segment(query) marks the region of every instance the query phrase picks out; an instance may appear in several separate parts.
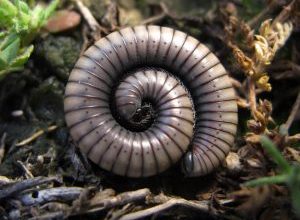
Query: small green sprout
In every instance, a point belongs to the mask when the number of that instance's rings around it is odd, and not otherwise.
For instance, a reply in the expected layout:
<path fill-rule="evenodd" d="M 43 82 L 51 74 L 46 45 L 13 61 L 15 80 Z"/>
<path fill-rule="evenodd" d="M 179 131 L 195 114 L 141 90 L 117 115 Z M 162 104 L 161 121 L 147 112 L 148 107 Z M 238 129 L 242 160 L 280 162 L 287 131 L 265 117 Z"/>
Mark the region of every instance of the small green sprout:
<path fill-rule="evenodd" d="M 264 185 L 269 184 L 286 184 L 290 191 L 293 206 L 295 211 L 298 216 L 300 216 L 300 168 L 299 164 L 291 165 L 285 159 L 278 150 L 274 144 L 269 138 L 265 136 L 261 136 L 260 142 L 265 149 L 277 164 L 280 169 L 280 174 L 276 175 L 277 176 L 264 177 L 249 181 L 244 184 L 246 186 L 252 187 Z"/>
<path fill-rule="evenodd" d="M 53 1 L 45 8 L 39 5 L 38 5 L 31 9 L 26 2 L 19 0 L 15 0 L 13 4 L 10 0 L 0 0 L 0 80 L 4 78 L 7 74 L 14 71 L 18 71 L 22 70 L 24 65 L 29 58 L 33 50 L 33 46 L 31 43 L 37 34 L 40 29 L 47 21 L 47 20 L 51 15 L 53 13 L 59 2 L 58 0 Z"/>

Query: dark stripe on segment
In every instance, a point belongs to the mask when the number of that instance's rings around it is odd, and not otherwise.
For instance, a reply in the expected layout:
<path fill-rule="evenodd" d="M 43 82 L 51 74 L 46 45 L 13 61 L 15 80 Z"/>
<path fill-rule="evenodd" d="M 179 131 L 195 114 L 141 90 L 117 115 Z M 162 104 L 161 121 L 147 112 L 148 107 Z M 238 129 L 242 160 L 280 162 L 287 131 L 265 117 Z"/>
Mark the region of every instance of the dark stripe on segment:
<path fill-rule="evenodd" d="M 209 49 L 208 51 L 199 61 L 194 64 L 186 71 L 185 72 L 186 74 L 184 75 L 189 75 L 192 71 L 198 64 L 202 62 L 202 60 L 208 56 L 211 52 Z M 185 78 L 186 80 L 186 77 Z"/>
<path fill-rule="evenodd" d="M 89 148 L 88 152 L 87 153 L 88 157 L 89 155 L 97 144 L 98 143 L 110 132 L 117 127 L 117 124 L 114 124 L 114 125 L 106 130 L 101 137 L 100 137 L 96 140 L 95 141 Z"/>
<path fill-rule="evenodd" d="M 218 155 L 218 153 L 217 155 L 213 149 L 211 149 L 211 147 L 206 144 L 203 140 L 200 140 L 196 142 L 206 147 L 206 149 L 214 154 L 218 160 L 221 165 L 222 161 L 224 158 L 220 158 Z M 223 153 L 222 150 L 221 152 Z M 225 154 L 224 156 L 226 156 Z M 204 149 L 203 150 L 204 152 Z"/>
<path fill-rule="evenodd" d="M 152 89 L 151 94 L 155 95 L 154 94 L 154 92 L 155 92 L 158 79 L 158 76 L 156 75 L 158 75 L 156 70 L 154 70 L 155 81 L 155 85 L 152 85 Z"/>
<path fill-rule="evenodd" d="M 110 84 L 98 75 L 93 72 L 88 70 L 81 67 L 75 66 L 74 69 L 78 69 L 79 70 L 87 73 L 93 76 L 103 83 L 110 88 L 111 88 L 111 84 Z M 111 78 L 111 80 L 112 80 L 111 76 L 106 72 L 104 71 L 105 74 Z"/>
<path fill-rule="evenodd" d="M 218 63 L 214 64 L 208 68 L 198 73 L 194 78 L 189 80 L 188 82 L 195 81 L 202 75 L 210 70 L 216 66 L 220 64 L 220 62 L 216 62 Z M 203 85 L 207 84 L 212 81 L 223 76 L 227 75 L 226 71 L 223 75 L 213 78 L 209 81 L 203 83 L 199 85 L 197 85 L 195 86 L 190 88 L 192 89 L 201 85 Z"/>
<path fill-rule="evenodd" d="M 163 56 L 163 61 L 165 62 L 168 55 L 169 55 L 171 47 L 172 47 L 173 43 L 174 35 L 175 35 L 175 31 L 176 30 L 172 29 L 172 36 L 169 47 L 168 48 L 166 52 Z"/>
<path fill-rule="evenodd" d="M 159 108 L 158 112 L 161 112 L 166 110 L 175 109 L 191 109 L 191 107 L 189 106 L 181 106 L 179 107 L 171 107 L 160 109 Z"/>
<path fill-rule="evenodd" d="M 69 125 L 69 128 L 70 130 L 76 126 L 90 119 L 98 117 L 105 115 L 107 115 L 111 113 L 108 111 L 106 112 L 98 113 L 90 116 L 84 119 L 73 124 Z"/>
<path fill-rule="evenodd" d="M 212 78 L 209 80 L 205 82 L 200 82 L 202 83 L 198 84 L 193 87 L 190 88 L 193 89 L 196 87 L 203 86 L 208 84 L 214 80 L 218 79 L 219 78 L 227 75 L 226 71 L 225 73 L 221 75 L 214 78 Z M 203 72 L 199 73 L 201 75 L 198 75 L 192 80 L 189 81 L 193 81 L 198 80 L 195 78 L 197 78 L 204 73 L 206 73 L 210 68 L 208 70 Z"/>
<path fill-rule="evenodd" d="M 157 54 L 159 50 L 161 39 L 162 32 L 162 28 L 160 25 L 159 29 L 159 33 L 160 37 L 159 35 L 158 45 L 155 52 L 154 57 L 157 57 Z"/>
<path fill-rule="evenodd" d="M 198 110 L 195 112 L 200 113 L 217 113 L 215 112 L 220 113 L 237 113 L 237 111 L 232 111 L 228 110 L 230 111 L 225 110 L 227 111 L 223 110 Z"/>
<path fill-rule="evenodd" d="M 141 57 L 138 50 L 138 44 L 137 46 L 138 42 L 134 28 L 130 27 L 129 27 L 133 32 L 134 42 L 135 40 L 135 46 L 137 57 L 138 58 L 137 61 L 138 63 L 142 63 L 140 62 L 141 58 Z"/>
<path fill-rule="evenodd" d="M 178 82 L 171 88 L 171 89 L 167 91 L 161 96 L 160 95 L 160 100 L 161 100 L 167 96 L 170 92 L 180 85 Z M 160 103 L 159 105 L 161 105 Z"/>
<path fill-rule="evenodd" d="M 149 33 L 148 26 L 146 26 L 147 40 L 145 41 L 146 45 L 146 50 L 145 63 L 149 62 L 148 61 L 149 46 L 149 41 L 150 43 L 149 38 Z"/>
<path fill-rule="evenodd" d="M 186 35 L 185 33 L 185 38 L 183 43 L 181 44 L 180 48 L 175 56 L 171 62 L 171 65 L 175 64 L 174 63 L 177 59 L 179 55 L 182 50 L 184 44 L 185 44 L 188 37 L 187 33 Z"/>
<path fill-rule="evenodd" d="M 199 151 L 197 154 L 195 151 L 195 149 L 192 151 L 196 153 L 193 153 L 196 157 L 197 158 L 200 165 L 202 169 L 202 173 L 205 172 L 203 173 L 208 173 L 208 168 L 205 162 L 205 160 L 202 155 L 203 154 L 199 154 Z"/>
<path fill-rule="evenodd" d="M 115 159 L 111 167 L 110 171 L 114 170 L 116 163 L 118 160 L 119 156 L 122 151 L 124 147 L 124 141 L 126 138 L 127 137 L 128 139 L 128 132 L 129 134 L 128 130 L 126 130 L 121 127 L 119 134 L 124 130 L 126 133 L 127 134 L 123 136 L 122 140 L 120 140 L 121 146 L 117 153 L 115 157 Z M 106 154 L 108 149 L 105 151 L 105 155 Z M 127 149 L 126 150 L 127 152 Z"/>
<path fill-rule="evenodd" d="M 136 133 L 133 133 L 133 137 L 130 145 L 129 145 L 131 148 L 130 154 L 127 165 L 126 164 L 125 175 L 126 177 L 128 174 L 128 173 L 130 166 L 132 158 L 133 152 L 134 150 L 133 145 L 136 135 Z"/>
<path fill-rule="evenodd" d="M 110 95 L 108 92 L 90 83 L 82 81 L 79 81 L 69 80 L 68 83 L 75 83 L 87 86 L 97 90 L 107 95 Z"/>
<path fill-rule="evenodd" d="M 162 132 L 173 142 L 174 142 L 178 149 L 183 153 L 186 152 L 181 148 L 180 144 L 177 143 L 167 132 L 162 129 L 156 124 L 152 126 L 154 127 L 152 128 L 156 128 Z M 164 144 L 163 147 L 165 147 Z M 177 130 L 179 131 L 178 128 Z M 168 125 L 167 123 L 166 125 Z M 172 127 L 171 125 L 170 127 Z M 182 133 L 181 131 L 180 133 Z"/>
<path fill-rule="evenodd" d="M 167 75 L 166 73 L 166 77 L 164 82 L 160 88 L 159 89 L 156 95 L 157 98 L 158 96 L 162 90 L 166 83 L 169 77 L 168 73 Z M 159 101 L 159 100 L 158 99 L 158 101 Z"/>
<path fill-rule="evenodd" d="M 156 139 L 160 144 L 161 148 L 163 149 L 167 156 L 169 160 L 170 164 L 174 164 L 174 163 L 171 156 L 170 157 L 169 153 L 165 148 L 163 144 L 159 138 L 157 136 L 155 132 L 151 129 L 149 129 L 148 132 L 151 133 L 154 138 L 156 138 Z M 154 146 L 154 150 L 155 152 L 155 148 Z M 151 145 L 152 147 L 152 144 Z"/>
<path fill-rule="evenodd" d="M 144 159 L 145 161 L 144 156 L 144 149 L 142 143 L 142 138 L 141 140 L 142 136 L 140 134 L 139 136 L 139 142 L 138 143 L 140 144 L 141 148 L 141 158 L 142 162 L 141 173 L 143 177 L 144 175 L 144 165 L 145 167 L 144 163 Z"/>
<path fill-rule="evenodd" d="M 105 120 L 96 125 L 94 128 L 87 132 L 78 139 L 77 143 L 80 143 L 82 140 L 84 138 L 99 127 L 104 124 L 108 122 L 113 121 L 113 118 L 109 118 Z"/>
<path fill-rule="evenodd" d="M 197 139 L 199 139 L 207 142 L 213 145 L 218 148 L 222 153 L 223 151 L 224 157 L 228 154 L 224 151 L 224 149 L 219 146 L 215 143 L 214 143 L 211 141 L 207 139 L 202 136 L 196 136 L 198 137 L 194 138 L 193 142 L 197 143 Z"/>
<path fill-rule="evenodd" d="M 162 121 L 158 119 L 156 122 L 158 122 L 167 126 L 171 127 L 176 130 L 180 133 L 181 133 L 189 139 L 190 139 L 190 136 L 186 134 L 186 133 L 181 130 L 173 125 Z M 158 127 L 158 125 L 155 126 Z"/>
<path fill-rule="evenodd" d="M 123 107 L 129 105 L 136 105 L 136 103 L 134 102 L 127 102 L 125 103 L 116 105 L 119 107 Z"/>
<path fill-rule="evenodd" d="M 127 55 L 128 60 L 130 60 L 130 56 L 128 50 L 126 41 L 122 33 L 121 32 L 117 32 L 120 34 L 122 41 L 124 45 L 125 50 Z"/>
<path fill-rule="evenodd" d="M 166 117 L 172 117 L 177 118 L 181 120 L 185 121 L 192 125 L 194 125 L 194 122 L 183 117 L 172 114 L 166 114 L 163 113 L 159 114 L 159 116 Z"/>
<path fill-rule="evenodd" d="M 85 109 L 96 108 L 110 108 L 106 105 L 91 105 L 87 106 L 80 106 L 76 108 L 70 109 L 64 112 L 66 114 L 70 113 L 71 112 Z"/>
<path fill-rule="evenodd" d="M 210 157 L 207 153 L 206 151 L 199 147 L 200 148 L 196 148 L 195 151 L 199 151 L 198 152 L 203 154 L 207 157 L 213 168 L 214 170 L 216 167 L 216 166 L 213 162 Z"/>
<path fill-rule="evenodd" d="M 150 83 L 149 79 L 146 75 L 144 71 L 142 71 L 142 73 L 145 77 L 147 80 L 147 84 L 146 82 L 147 86 L 147 90 L 150 94 L 154 94 L 152 93 L 150 93 Z"/>
<path fill-rule="evenodd" d="M 207 92 L 201 93 L 198 95 L 192 95 L 196 98 L 197 97 L 198 98 L 204 96 L 208 94 L 217 92 L 218 91 L 233 88 L 230 86 L 226 87 L 223 87 L 216 90 L 211 91 Z"/>
<path fill-rule="evenodd" d="M 144 152 L 143 152 L 144 150 L 142 144 L 141 133 L 138 133 L 137 136 L 138 141 L 137 142 L 140 147 L 141 151 L 141 176 L 144 176 Z"/>
<path fill-rule="evenodd" d="M 217 139 L 221 141 L 227 145 L 228 145 L 229 149 L 231 146 L 231 144 L 224 140 L 214 135 L 204 132 L 200 130 L 197 130 L 197 133 L 203 134 L 211 137 L 215 139 Z"/>
<path fill-rule="evenodd" d="M 228 134 L 232 136 L 234 136 L 236 135 L 228 131 L 221 129 L 213 127 L 208 126 L 204 125 L 206 126 L 202 125 L 198 125 L 197 128 L 210 128 L 211 129 L 220 131 Z"/>
<path fill-rule="evenodd" d="M 93 58 L 87 55 L 88 54 L 83 54 L 82 56 L 90 60 L 96 64 L 98 66 L 110 77 L 112 82 L 116 81 L 115 80 L 105 68 L 97 61 Z"/>
<path fill-rule="evenodd" d="M 121 132 L 124 129 L 120 128 L 120 130 L 115 135 L 111 142 L 107 145 L 106 149 L 104 150 L 102 155 L 99 158 L 97 164 L 99 164 L 100 165 L 104 156 L 107 152 L 111 146 L 119 136 Z M 100 137 L 96 143 L 100 142 L 107 134 L 105 134 Z M 111 171 L 112 170 L 117 160 L 116 160 L 118 157 L 117 155 L 112 166 L 112 167 Z M 114 125 L 114 126 L 109 132 L 116 127 L 117 127 L 117 124 Z M 119 151 L 123 150 L 122 149 L 122 147 L 120 147 Z M 124 137 L 123 140 L 125 137 L 124 135 Z M 118 155 L 118 153 L 116 154 Z"/>
<path fill-rule="evenodd" d="M 122 67 L 122 69 L 124 69 L 124 65 L 125 66 L 123 62 L 118 53 L 118 49 L 116 48 L 114 44 L 109 38 L 105 37 L 106 40 L 110 43 L 113 48 L 118 59 Z"/>
<path fill-rule="evenodd" d="M 189 54 L 181 64 L 180 64 L 178 68 L 179 72 L 181 72 L 181 69 L 186 63 L 190 58 L 195 51 L 201 43 L 199 42 L 198 42 L 195 47 Z"/>
<path fill-rule="evenodd" d="M 135 90 L 128 88 L 120 88 L 119 86 L 118 90 L 124 90 L 129 91 L 135 94 L 136 97 L 141 97 L 141 94 L 136 92 Z"/>
<path fill-rule="evenodd" d="M 109 56 L 107 54 L 105 50 L 101 49 L 98 45 L 94 44 L 95 45 L 91 45 L 97 48 L 106 58 L 107 60 L 112 66 L 116 73 L 120 73 L 119 72 L 117 68 L 114 63 L 114 62 L 111 61 Z"/>
<path fill-rule="evenodd" d="M 220 102 L 237 101 L 236 100 L 236 98 L 230 98 L 226 99 L 214 100 L 210 100 L 203 102 L 198 102 L 198 104 L 208 104 Z"/>
<path fill-rule="evenodd" d="M 146 93 L 145 92 L 143 83 L 140 81 L 136 75 L 137 74 L 133 74 L 132 77 L 134 77 L 140 86 L 140 87 L 142 90 L 142 94 L 145 95 Z"/>
<path fill-rule="evenodd" d="M 178 97 L 170 98 L 166 100 L 162 103 L 159 103 L 159 106 L 161 106 L 169 102 L 173 101 L 177 99 L 179 99 L 183 97 L 184 97 L 188 96 L 185 94 L 181 94 L 183 95 L 176 96 Z"/>
<path fill-rule="evenodd" d="M 232 122 L 219 120 L 207 119 L 197 119 L 200 121 L 206 121 L 210 122 L 210 121 L 214 122 L 218 122 L 220 124 L 226 123 L 234 125 L 238 125 L 237 124 Z"/>
<path fill-rule="evenodd" d="M 220 140 L 229 146 L 230 149 L 231 145 L 231 144 L 226 141 L 227 140 L 221 139 L 222 138 L 216 136 L 212 134 L 207 134 L 209 133 L 204 132 L 201 130 L 197 130 L 197 133 L 204 134 L 212 137 L 216 139 Z"/>
<path fill-rule="evenodd" d="M 155 162 L 156 168 L 156 173 L 159 173 L 159 165 L 157 160 L 156 155 L 154 151 L 155 150 L 150 140 L 151 140 L 150 137 L 147 132 L 142 132 L 144 133 L 141 133 L 143 137 L 144 134 L 147 138 L 148 142 L 150 145 L 150 147 L 152 151 Z"/>
<path fill-rule="evenodd" d="M 132 98 L 136 98 L 136 95 L 134 94 L 125 94 L 127 95 L 123 95 L 115 96 L 116 99 L 124 98 L 125 97 Z"/>
<path fill-rule="evenodd" d="M 67 94 L 69 95 L 65 95 L 64 98 L 77 97 L 81 98 L 96 99 L 103 101 L 108 101 L 108 99 L 104 99 L 103 97 L 91 95 L 87 95 L 75 94 Z"/>
<path fill-rule="evenodd" d="M 125 83 L 135 88 L 137 92 L 138 92 L 140 97 L 143 97 L 143 93 L 140 91 L 139 87 L 138 87 L 134 84 L 132 84 L 129 82 L 125 80 L 126 81 L 121 82 L 124 83 Z M 123 89 L 126 90 L 126 88 Z"/>

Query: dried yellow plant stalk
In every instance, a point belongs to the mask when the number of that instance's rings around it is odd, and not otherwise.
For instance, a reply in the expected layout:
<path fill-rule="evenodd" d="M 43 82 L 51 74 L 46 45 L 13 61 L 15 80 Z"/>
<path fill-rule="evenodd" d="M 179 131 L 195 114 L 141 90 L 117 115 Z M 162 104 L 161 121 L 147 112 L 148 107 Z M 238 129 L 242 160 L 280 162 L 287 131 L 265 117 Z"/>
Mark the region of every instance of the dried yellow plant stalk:
<path fill-rule="evenodd" d="M 253 38 L 248 36 L 247 39 L 252 39 L 250 43 L 250 48 L 253 52 L 251 58 L 244 53 L 241 49 L 234 45 L 232 46 L 234 55 L 243 70 L 251 79 L 255 81 L 257 87 L 266 91 L 271 91 L 271 86 L 269 82 L 269 77 L 266 72 L 264 72 L 266 66 L 270 64 L 274 57 L 277 51 L 284 45 L 286 41 L 289 37 L 293 30 L 293 26 L 291 22 L 281 23 L 272 24 L 272 20 L 268 19 L 263 22 L 259 30 L 259 34 L 253 36 Z M 254 31 L 248 31 L 249 35 Z M 242 25 L 245 26 L 245 24 Z"/>

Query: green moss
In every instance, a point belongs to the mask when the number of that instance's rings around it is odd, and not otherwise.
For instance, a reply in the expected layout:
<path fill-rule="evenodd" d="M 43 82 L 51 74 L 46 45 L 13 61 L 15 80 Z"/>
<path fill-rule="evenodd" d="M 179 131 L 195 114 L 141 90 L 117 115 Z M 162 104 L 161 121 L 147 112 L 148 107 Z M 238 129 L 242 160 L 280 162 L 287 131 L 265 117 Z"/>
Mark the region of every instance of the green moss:
<path fill-rule="evenodd" d="M 30 99 L 30 105 L 37 118 L 43 121 L 51 122 L 56 124 L 61 123 L 64 117 L 63 104 L 63 84 L 53 77 L 50 77 L 45 81 L 37 88 L 33 90 Z"/>
<path fill-rule="evenodd" d="M 48 70 L 50 74 L 52 73 L 58 76 L 60 79 L 67 80 L 70 72 L 79 56 L 80 53 L 81 43 L 78 43 L 78 41 L 71 37 L 59 36 L 50 36 L 41 42 L 36 46 L 36 53 L 41 60 L 49 67 Z"/>

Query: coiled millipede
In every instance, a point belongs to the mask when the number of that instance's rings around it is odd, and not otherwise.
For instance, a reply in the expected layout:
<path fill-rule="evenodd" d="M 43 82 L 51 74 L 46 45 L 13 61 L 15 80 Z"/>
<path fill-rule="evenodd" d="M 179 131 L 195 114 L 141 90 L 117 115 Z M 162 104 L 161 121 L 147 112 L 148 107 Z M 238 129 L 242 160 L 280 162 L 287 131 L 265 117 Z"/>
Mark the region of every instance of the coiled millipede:
<path fill-rule="evenodd" d="M 102 168 L 119 175 L 134 177 L 144 177 L 154 175 L 164 171 L 182 158 L 182 168 L 187 176 L 195 176 L 204 175 L 210 172 L 220 164 L 228 153 L 235 137 L 237 124 L 237 106 L 234 92 L 229 78 L 224 68 L 218 59 L 209 49 L 194 38 L 180 31 L 165 27 L 153 26 L 137 26 L 123 29 L 112 33 L 101 39 L 93 45 L 80 57 L 71 73 L 66 87 L 64 103 L 66 121 L 72 137 L 79 147 L 91 160 Z"/>

